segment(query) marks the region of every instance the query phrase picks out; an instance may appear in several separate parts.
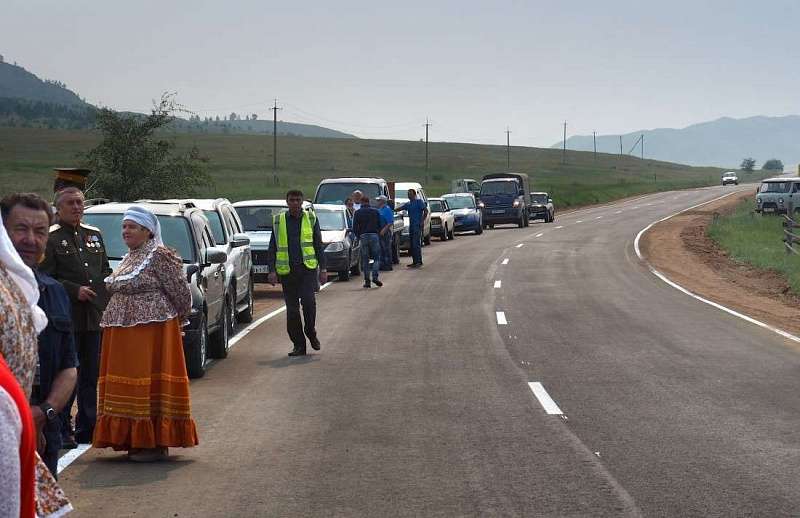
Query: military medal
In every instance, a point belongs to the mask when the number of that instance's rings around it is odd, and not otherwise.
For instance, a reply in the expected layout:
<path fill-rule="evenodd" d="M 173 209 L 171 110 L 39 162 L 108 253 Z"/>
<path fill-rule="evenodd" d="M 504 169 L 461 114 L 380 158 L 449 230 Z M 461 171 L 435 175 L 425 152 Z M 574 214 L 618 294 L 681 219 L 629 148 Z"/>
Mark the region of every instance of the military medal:
<path fill-rule="evenodd" d="M 66 248 L 68 246 L 68 242 L 66 240 L 62 240 L 61 245 Z"/>

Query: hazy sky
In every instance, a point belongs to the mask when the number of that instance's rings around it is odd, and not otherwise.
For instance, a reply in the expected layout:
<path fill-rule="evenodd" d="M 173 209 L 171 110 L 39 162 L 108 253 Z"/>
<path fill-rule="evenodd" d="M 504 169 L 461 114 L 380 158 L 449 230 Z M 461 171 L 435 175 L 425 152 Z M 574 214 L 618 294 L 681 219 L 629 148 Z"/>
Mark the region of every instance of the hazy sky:
<path fill-rule="evenodd" d="M 42 77 L 61 80 L 87 100 L 117 109 L 146 111 L 162 91 L 178 91 L 178 100 L 201 116 L 256 112 L 260 118 L 272 118 L 268 108 L 277 96 L 282 120 L 319 124 L 363 137 L 417 139 L 424 135 L 423 121 L 430 116 L 432 140 L 505 143 L 505 128 L 510 126 L 512 144 L 548 146 L 561 138 L 561 123 L 568 120 L 568 134 L 611 134 L 658 127 L 680 127 L 722 116 L 781 115 L 799 113 L 800 59 L 800 0 L 655 1 L 451 1 L 352 2 L 346 1 L 275 2 L 250 0 L 206 1 L 3 0 L 0 10 L 0 53 Z"/>

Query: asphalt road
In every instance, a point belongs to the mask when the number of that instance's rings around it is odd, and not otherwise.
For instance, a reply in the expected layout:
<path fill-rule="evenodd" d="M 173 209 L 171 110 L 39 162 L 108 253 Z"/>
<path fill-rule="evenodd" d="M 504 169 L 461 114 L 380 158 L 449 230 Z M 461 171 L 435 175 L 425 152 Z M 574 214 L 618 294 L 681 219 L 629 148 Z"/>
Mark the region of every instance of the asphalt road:
<path fill-rule="evenodd" d="M 523 229 L 499 227 L 480 236 L 465 235 L 424 248 L 424 269 L 386 274 L 384 288 L 364 290 L 357 280 L 332 285 L 318 296 L 321 352 L 290 361 L 283 314 L 276 315 L 238 342 L 228 359 L 213 364 L 205 378 L 192 382 L 193 408 L 202 445 L 187 451 L 173 450 L 170 462 L 132 465 L 118 452 L 89 450 L 61 474 L 61 483 L 81 516 L 454 516 L 458 515 L 573 516 L 784 516 L 800 514 L 800 356 L 779 337 L 686 296 L 651 275 L 632 250 L 635 235 L 652 221 L 724 193 L 719 187 L 689 192 L 665 193 L 558 216 L 556 222 Z M 540 383 L 553 402 L 535 397 L 531 383 Z"/>

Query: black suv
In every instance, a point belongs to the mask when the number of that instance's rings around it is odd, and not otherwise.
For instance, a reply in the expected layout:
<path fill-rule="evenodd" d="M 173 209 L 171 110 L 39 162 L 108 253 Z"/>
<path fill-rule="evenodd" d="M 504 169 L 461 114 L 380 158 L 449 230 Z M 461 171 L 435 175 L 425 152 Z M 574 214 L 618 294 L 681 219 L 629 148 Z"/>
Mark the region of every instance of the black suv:
<path fill-rule="evenodd" d="M 192 309 L 187 322 L 183 327 L 184 335 L 183 345 L 188 374 L 192 379 L 204 376 L 207 353 L 210 346 L 212 356 L 222 357 L 228 348 L 229 330 L 226 324 L 225 297 L 225 271 L 226 253 L 216 247 L 209 222 L 202 210 L 190 202 L 166 202 L 148 201 L 133 203 L 110 203 L 93 206 L 87 209 L 84 216 L 84 222 L 101 229 L 109 259 L 114 268 L 128 251 L 122 239 L 121 233 L 123 213 L 132 205 L 144 206 L 158 217 L 162 230 L 162 237 L 165 245 L 176 250 L 182 259 L 192 295 Z"/>

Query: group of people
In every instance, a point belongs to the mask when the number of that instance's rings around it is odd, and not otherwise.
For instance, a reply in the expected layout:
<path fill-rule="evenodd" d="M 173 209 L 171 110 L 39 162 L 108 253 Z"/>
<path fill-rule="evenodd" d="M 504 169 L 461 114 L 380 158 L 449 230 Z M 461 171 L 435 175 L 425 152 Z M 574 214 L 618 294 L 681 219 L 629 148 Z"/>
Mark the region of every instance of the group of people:
<path fill-rule="evenodd" d="M 51 204 L 36 194 L 18 193 L 0 199 L 0 410 L 0 516 L 47 516 L 64 514 L 72 508 L 57 483 L 59 450 L 83 443 L 126 451 L 131 461 L 152 461 L 166 458 L 169 447 L 190 447 L 198 444 L 195 422 L 191 417 L 188 378 L 184 361 L 181 326 L 191 310 L 191 295 L 180 257 L 162 243 L 159 219 L 144 207 L 132 206 L 124 215 L 120 232 L 129 251 L 112 273 L 100 230 L 83 223 L 84 195 L 79 187 L 69 186 L 55 194 L 55 216 Z M 74 430 L 72 424 L 72 409 L 77 399 Z"/>

